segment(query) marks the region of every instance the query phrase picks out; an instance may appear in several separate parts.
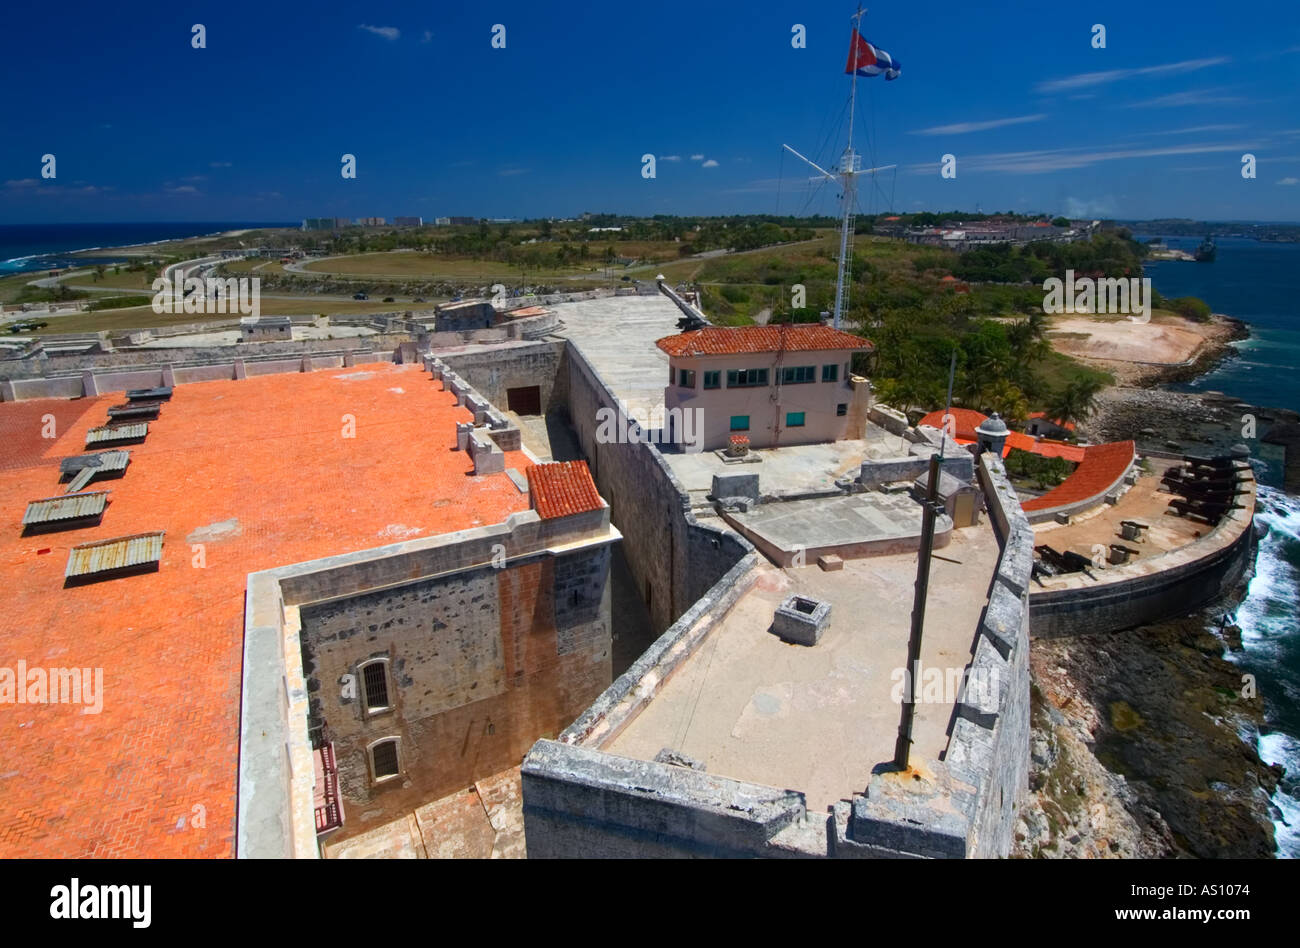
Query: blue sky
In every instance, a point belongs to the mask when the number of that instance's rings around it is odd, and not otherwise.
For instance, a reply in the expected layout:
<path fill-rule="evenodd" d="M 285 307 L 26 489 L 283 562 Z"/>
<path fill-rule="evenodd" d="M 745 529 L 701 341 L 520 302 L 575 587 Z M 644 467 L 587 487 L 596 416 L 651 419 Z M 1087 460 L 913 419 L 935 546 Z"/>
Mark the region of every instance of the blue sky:
<path fill-rule="evenodd" d="M 440 4 L 236 3 L 15 5 L 8 9 L 0 77 L 9 94 L 0 129 L 0 223 L 151 220 L 295 220 L 305 216 L 571 216 L 585 210 L 636 213 L 834 213 L 834 189 L 811 193 L 805 169 L 780 149 L 783 141 L 826 163 L 843 147 L 850 2 L 477 3 L 453 10 Z M 939 2 L 871 5 L 863 34 L 903 64 L 898 81 L 862 80 L 858 133 L 869 161 L 900 166 L 860 196 L 863 211 L 967 208 L 1037 210 L 1085 216 L 1300 220 L 1300 6 L 1292 2 Z M 957 157 L 957 178 L 941 179 L 937 165 L 945 152 Z M 347 181 L 338 174 L 343 153 L 356 155 L 358 177 Z M 1240 162 L 1247 151 L 1257 158 L 1257 178 L 1244 181 Z M 57 179 L 41 179 L 41 155 L 56 155 Z M 641 177 L 641 155 L 658 155 L 656 179 Z M 191 48 L 193 23 L 205 24 L 207 49 Z M 792 25 L 806 26 L 807 48 L 791 48 Z M 491 28 L 506 26 L 506 49 L 491 48 Z M 1095 23 L 1107 27 L 1105 50 L 1090 45 Z"/>

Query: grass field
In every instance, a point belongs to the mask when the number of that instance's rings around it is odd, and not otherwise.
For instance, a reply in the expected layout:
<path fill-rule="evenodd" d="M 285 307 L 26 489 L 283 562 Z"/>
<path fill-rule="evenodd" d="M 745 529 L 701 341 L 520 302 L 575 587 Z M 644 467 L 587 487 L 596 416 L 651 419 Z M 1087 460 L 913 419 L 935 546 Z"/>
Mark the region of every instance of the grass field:
<path fill-rule="evenodd" d="M 450 258 L 442 255 L 413 252 L 390 253 L 386 252 L 351 256 L 308 263 L 303 270 L 324 275 L 338 275 L 350 278 L 448 280 L 526 279 L 531 281 L 564 279 L 574 276 L 592 276 L 592 267 L 597 266 L 550 269 L 523 268 L 498 261 Z"/>
<path fill-rule="evenodd" d="M 40 318 L 50 324 L 42 332 L 47 333 L 76 333 L 106 331 L 120 331 L 199 322 L 230 320 L 238 317 L 230 314 L 157 314 L 148 306 Z M 354 301 L 337 301 L 274 299 L 262 298 L 261 303 L 261 315 L 351 315 L 382 312 L 400 312 L 410 308 L 410 304 Z M 6 332 L 0 338 L 22 338 L 24 334 L 12 336 Z"/>

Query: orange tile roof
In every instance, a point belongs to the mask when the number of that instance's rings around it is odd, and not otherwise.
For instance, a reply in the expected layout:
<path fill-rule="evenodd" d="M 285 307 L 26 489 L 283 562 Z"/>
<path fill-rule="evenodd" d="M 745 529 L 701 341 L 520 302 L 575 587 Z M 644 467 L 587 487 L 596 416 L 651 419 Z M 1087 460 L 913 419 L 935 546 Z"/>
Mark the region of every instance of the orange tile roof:
<path fill-rule="evenodd" d="M 1061 457 L 1076 463 L 1082 461 L 1085 448 L 1057 441 L 1039 440 L 1019 432 L 1009 431 L 1002 452 L 1004 458 L 1013 450 L 1021 450 L 1047 457 Z M 954 425 L 953 438 L 961 444 L 974 444 L 979 440 L 975 430 L 989 417 L 980 412 L 963 408 L 952 408 L 951 413 Z M 943 431 L 943 409 L 929 413 L 919 420 L 918 425 L 927 425 Z"/>
<path fill-rule="evenodd" d="M 1023 503 L 1022 507 L 1027 511 L 1048 509 L 1100 496 L 1120 479 L 1136 456 L 1135 444 L 1132 440 L 1085 447 L 1082 461 L 1074 472 L 1052 491 Z"/>
<path fill-rule="evenodd" d="M 796 324 L 779 326 L 708 327 L 659 339 L 655 345 L 670 356 L 681 357 L 775 352 L 783 349 L 789 351 L 807 351 L 873 349 L 872 343 L 861 337 L 820 324 Z"/>
<path fill-rule="evenodd" d="M 568 461 L 527 466 L 526 472 L 532 504 L 542 518 L 547 519 L 600 509 L 604 504 L 597 490 L 585 461 Z"/>
<path fill-rule="evenodd" d="M 1082 462 L 1086 451 L 1085 447 L 1055 440 L 1043 439 L 1038 439 L 1032 448 L 1026 448 L 1034 453 L 1044 457 L 1059 457 L 1076 464 Z M 1023 435 L 1019 437 L 1028 437 Z"/>
<path fill-rule="evenodd" d="M 948 412 L 952 415 L 954 428 L 950 433 L 955 439 L 965 439 L 972 442 L 978 440 L 974 430 L 989 417 L 975 410 L 965 408 L 955 407 Z M 918 425 L 926 425 L 944 431 L 944 420 L 945 411 L 941 409 L 929 413 L 919 420 Z"/>
<path fill-rule="evenodd" d="M 1074 422 L 1068 422 L 1063 425 L 1056 419 L 1048 419 L 1046 413 L 1042 411 L 1029 413 L 1026 420 L 1040 419 L 1044 419 L 1068 431 L 1074 431 L 1076 426 Z"/>
<path fill-rule="evenodd" d="M 234 855 L 245 585 L 248 572 L 502 521 L 529 502 L 505 474 L 471 477 L 467 452 L 450 451 L 456 422 L 470 421 L 470 413 L 417 366 L 369 365 L 347 368 L 180 385 L 144 443 L 134 447 L 125 478 L 112 481 L 111 501 L 99 526 L 23 538 L 20 524 L 27 501 L 57 492 L 60 458 L 81 453 L 85 434 L 122 395 L 0 404 L 0 589 L 0 666 L 101 668 L 104 706 L 98 715 L 67 704 L 0 704 L 0 857 L 228 857 Z M 157 530 L 167 531 L 162 564 L 153 572 L 64 589 L 64 570 L 70 548 L 91 541 Z M 505 467 L 522 470 L 530 461 L 522 452 L 506 452 Z M 57 439 L 41 438 L 46 413 L 54 415 Z"/>

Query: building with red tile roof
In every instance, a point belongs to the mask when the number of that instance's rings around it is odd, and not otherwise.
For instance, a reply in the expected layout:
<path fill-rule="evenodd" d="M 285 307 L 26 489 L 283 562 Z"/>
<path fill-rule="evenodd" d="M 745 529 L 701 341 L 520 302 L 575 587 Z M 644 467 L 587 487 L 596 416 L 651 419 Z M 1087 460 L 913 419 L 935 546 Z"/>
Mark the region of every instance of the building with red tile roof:
<path fill-rule="evenodd" d="M 825 442 L 863 437 L 871 392 L 865 379 L 852 374 L 854 354 L 873 352 L 874 346 L 864 338 L 820 324 L 783 324 L 774 326 L 708 327 L 658 339 L 656 346 L 669 356 L 669 383 L 663 392 L 669 443 L 688 443 L 693 450 L 726 448 L 732 434 L 746 434 L 754 448 Z"/>
<path fill-rule="evenodd" d="M 102 709 L 97 714 L 66 704 L 0 703 L 0 738 L 7 777 L 0 782 L 0 857 L 226 857 L 234 854 L 246 581 L 251 572 L 504 522 L 513 513 L 528 513 L 529 498 L 505 473 L 475 476 L 469 453 L 452 451 L 456 423 L 472 420 L 471 412 L 416 367 L 376 363 L 352 369 L 261 376 L 178 386 L 143 443 L 132 446 L 124 476 L 94 484 L 111 492 L 99 525 L 23 537 L 21 522 L 27 502 L 59 493 L 60 459 L 82 454 L 86 430 L 101 424 L 121 395 L 0 403 L 0 509 L 7 521 L 0 533 L 0 581 L 6 591 L 0 650 L 6 668 L 21 660 L 30 669 L 60 666 L 102 670 Z M 155 531 L 166 533 L 158 571 L 64 588 L 64 569 L 72 546 Z M 524 469 L 532 460 L 519 450 L 505 451 L 505 468 Z"/>
<path fill-rule="evenodd" d="M 869 351 L 874 348 L 871 342 L 859 336 L 819 324 L 783 324 L 773 326 L 711 327 L 685 332 L 658 340 L 656 346 L 671 357 L 686 357 L 788 352 L 834 351 Z"/>

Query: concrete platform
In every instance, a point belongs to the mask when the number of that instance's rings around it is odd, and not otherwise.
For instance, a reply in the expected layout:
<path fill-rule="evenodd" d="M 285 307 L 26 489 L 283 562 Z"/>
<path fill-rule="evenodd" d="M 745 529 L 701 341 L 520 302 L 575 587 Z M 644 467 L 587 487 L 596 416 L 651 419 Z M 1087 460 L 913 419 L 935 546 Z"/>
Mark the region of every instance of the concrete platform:
<path fill-rule="evenodd" d="M 823 812 L 836 801 L 866 788 L 873 766 L 892 759 L 900 711 L 901 673 L 906 661 L 916 564 L 915 556 L 904 554 L 846 562 L 842 571 L 823 572 L 811 560 L 807 568 L 783 570 L 763 564 L 759 579 L 677 670 L 648 705 L 603 749 L 612 754 L 648 761 L 666 747 L 705 763 L 708 773 L 806 793 L 808 812 Z M 958 670 L 966 667 L 1000 549 L 989 523 L 955 531 L 949 547 L 933 560 L 921 659 L 923 669 Z M 776 607 L 793 593 L 831 603 L 830 624 L 814 647 L 785 643 L 769 631 Z M 922 768 L 946 748 L 954 695 L 939 693 L 917 703 L 912 760 Z"/>
<path fill-rule="evenodd" d="M 713 475 L 739 473 L 759 475 L 760 491 L 766 495 L 796 494 L 834 489 L 836 479 L 848 475 L 856 475 L 862 462 L 869 458 L 882 458 L 906 455 L 907 449 L 900 446 L 902 439 L 869 422 L 865 439 L 851 439 L 835 442 L 753 450 L 750 454 L 759 458 L 760 463 L 728 464 L 711 451 L 692 453 L 663 452 L 665 459 L 675 476 L 690 495 L 693 505 L 702 505 L 711 488 Z"/>
<path fill-rule="evenodd" d="M 620 399 L 627 403 L 629 415 L 640 423 L 648 425 L 653 412 L 662 413 L 664 387 L 668 384 L 669 361 L 667 356 L 654 345 L 657 339 L 678 333 L 676 322 L 683 314 L 670 300 L 660 294 L 653 296 L 611 297 L 556 305 L 552 307 L 564 326 L 555 334 L 569 338 Z"/>
<path fill-rule="evenodd" d="M 745 512 L 723 512 L 722 517 L 778 565 L 813 565 L 821 555 L 833 554 L 845 560 L 911 551 L 918 549 L 922 523 L 922 511 L 919 503 L 906 494 L 867 493 L 836 497 L 760 504 Z M 952 530 L 952 521 L 942 514 L 936 522 L 935 548 L 946 547 Z"/>

